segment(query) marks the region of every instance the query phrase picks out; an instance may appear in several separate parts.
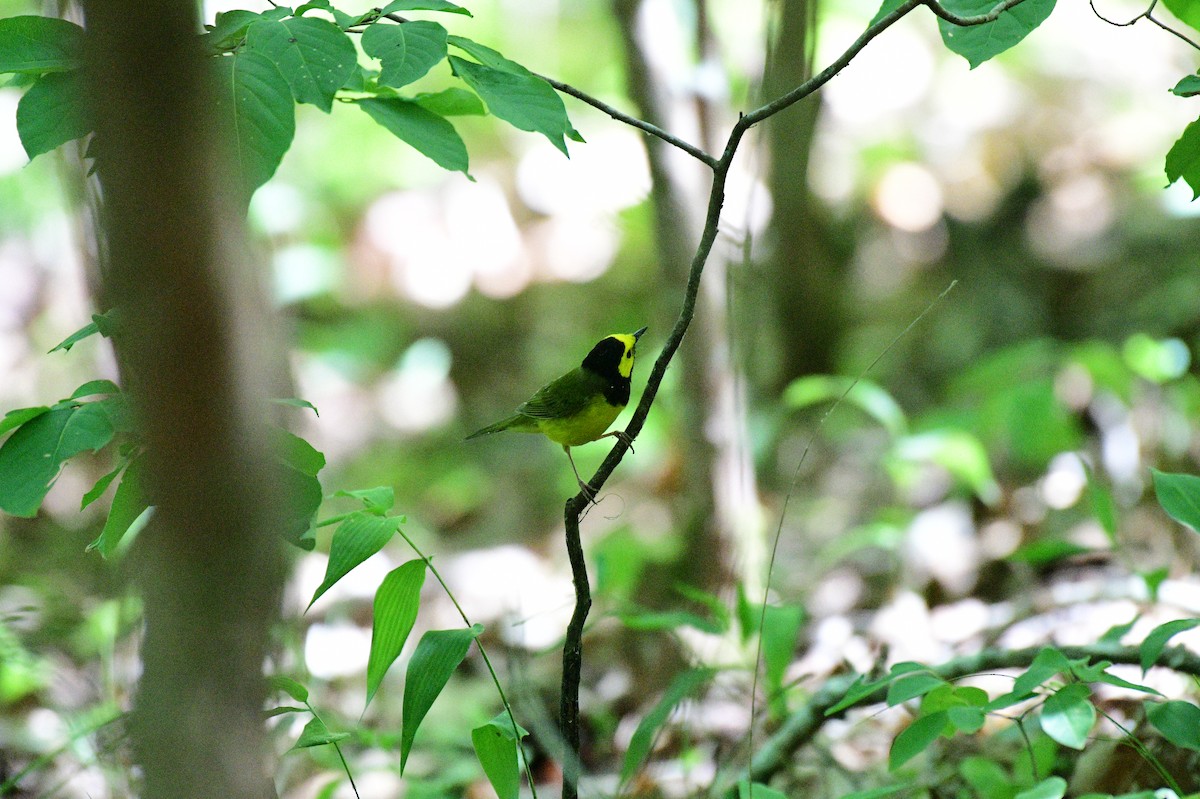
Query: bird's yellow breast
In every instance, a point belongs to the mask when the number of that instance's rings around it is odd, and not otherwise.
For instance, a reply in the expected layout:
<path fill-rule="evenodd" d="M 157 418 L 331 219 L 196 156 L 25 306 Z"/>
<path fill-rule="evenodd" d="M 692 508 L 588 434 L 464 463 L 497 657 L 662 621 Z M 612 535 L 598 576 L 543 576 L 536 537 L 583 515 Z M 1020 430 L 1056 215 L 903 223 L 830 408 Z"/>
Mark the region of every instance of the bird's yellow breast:
<path fill-rule="evenodd" d="M 611 405 L 601 396 L 597 396 L 580 412 L 565 418 L 547 419 L 538 419 L 537 423 L 542 433 L 555 442 L 567 446 L 578 446 L 595 440 L 602 437 L 624 407 Z"/>

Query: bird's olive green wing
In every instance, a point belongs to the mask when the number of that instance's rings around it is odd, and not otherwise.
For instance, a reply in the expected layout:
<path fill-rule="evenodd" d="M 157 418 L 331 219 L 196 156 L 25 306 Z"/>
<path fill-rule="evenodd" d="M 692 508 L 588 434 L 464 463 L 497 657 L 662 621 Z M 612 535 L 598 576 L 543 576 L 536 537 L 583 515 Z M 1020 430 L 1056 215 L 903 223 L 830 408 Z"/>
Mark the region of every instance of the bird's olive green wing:
<path fill-rule="evenodd" d="M 583 411 L 602 391 L 604 387 L 603 379 L 580 368 L 576 368 L 543 387 L 528 400 L 517 408 L 517 413 L 537 419 L 560 419 L 570 417 Z"/>

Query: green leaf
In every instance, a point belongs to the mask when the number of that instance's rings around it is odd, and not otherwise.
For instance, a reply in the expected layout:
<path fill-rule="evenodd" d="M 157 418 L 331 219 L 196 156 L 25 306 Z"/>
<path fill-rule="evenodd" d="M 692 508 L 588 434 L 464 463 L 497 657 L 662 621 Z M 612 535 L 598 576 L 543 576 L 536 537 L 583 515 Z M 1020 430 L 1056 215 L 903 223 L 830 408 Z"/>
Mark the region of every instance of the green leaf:
<path fill-rule="evenodd" d="M 947 684 L 943 678 L 928 672 L 919 672 L 903 676 L 890 684 L 886 700 L 889 707 L 895 706 L 911 699 L 924 695 L 933 689 Z"/>
<path fill-rule="evenodd" d="M 310 410 L 319 418 L 319 412 L 317 407 L 310 402 L 302 399 L 294 398 L 272 398 L 271 401 L 276 404 Z"/>
<path fill-rule="evenodd" d="M 692 695 L 711 680 L 716 672 L 712 669 L 688 669 L 675 677 L 657 704 L 640 721 L 631 739 L 623 761 L 620 780 L 623 785 L 634 775 L 648 755 L 655 736 L 676 706 L 684 699 Z"/>
<path fill-rule="evenodd" d="M 314 594 L 308 608 L 333 585 L 350 571 L 383 547 L 394 535 L 400 522 L 399 517 L 383 517 L 364 511 L 359 511 L 349 515 L 337 529 L 332 540 L 325 578 Z"/>
<path fill-rule="evenodd" d="M 419 93 L 412 98 L 413 101 L 430 111 L 441 116 L 461 116 L 465 115 L 478 116 L 486 115 L 486 108 L 477 95 L 465 89 L 453 87 L 434 93 Z"/>
<path fill-rule="evenodd" d="M 115 431 L 107 415 L 98 403 L 86 403 L 77 407 L 59 408 L 36 414 L 18 428 L 0 447 L 0 508 L 13 516 L 33 517 L 65 461 L 85 450 L 96 451 L 110 443 Z"/>
<path fill-rule="evenodd" d="M 477 624 L 472 627 L 449 630 L 429 631 L 423 635 L 407 667 L 402 711 L 401 758 L 402 774 L 419 725 L 457 667 L 464 658 L 473 640 L 483 632 L 483 626 Z"/>
<path fill-rule="evenodd" d="M 378 123 L 394 135 L 445 169 L 467 173 L 468 165 L 468 156 L 466 148 L 453 126 L 448 121 L 414 102 L 397 98 L 371 98 L 357 101 L 358 105 Z"/>
<path fill-rule="evenodd" d="M 112 381 L 105 379 L 98 379 L 83 383 L 71 394 L 70 399 L 79 399 L 84 397 L 100 395 L 113 395 L 121 393 L 121 389 Z"/>
<path fill-rule="evenodd" d="M 303 684 L 292 678 L 280 675 L 269 675 L 267 679 L 269 687 L 273 690 L 284 692 L 294 700 L 303 703 L 307 703 L 309 695 L 308 689 Z"/>
<path fill-rule="evenodd" d="M 234 163 L 242 180 L 242 199 L 248 203 L 250 196 L 274 174 L 291 144 L 295 132 L 294 105 L 292 91 L 287 81 L 272 61 L 260 52 L 247 51 L 217 58 L 218 87 L 215 113 L 225 126 L 228 140 L 233 148 Z"/>
<path fill-rule="evenodd" d="M 39 74 L 77 69 L 81 64 L 84 32 L 80 26 L 59 18 L 25 15 L 0 19 L 0 73 Z"/>
<path fill-rule="evenodd" d="M 786 406 L 793 409 L 801 409 L 827 402 L 835 402 L 844 397 L 844 402 L 857 407 L 877 422 L 892 436 L 902 436 L 907 430 L 907 420 L 901 407 L 888 392 L 873 382 L 861 379 L 856 382 L 851 378 L 831 375 L 809 375 L 792 381 L 784 391 L 783 400 Z"/>
<path fill-rule="evenodd" d="M 1047 565 L 1068 558 L 1095 552 L 1092 548 L 1061 539 L 1050 538 L 1037 540 L 1021 547 L 1004 558 L 1012 562 L 1024 563 L 1036 566 Z"/>
<path fill-rule="evenodd" d="M 335 496 L 356 498 L 362 502 L 365 510 L 378 515 L 382 515 L 392 508 L 394 504 L 394 490 L 390 487 L 384 486 L 375 488 L 336 492 Z"/>
<path fill-rule="evenodd" d="M 478 759 L 499 799 L 517 799 L 519 795 L 520 779 L 518 752 L 518 742 L 529 733 L 518 725 L 515 730 L 507 712 L 502 712 L 491 720 L 472 730 L 471 739 Z"/>
<path fill-rule="evenodd" d="M 1098 480 L 1093 469 L 1084 465 L 1087 482 L 1087 487 L 1093 514 L 1102 527 L 1110 543 L 1115 546 L 1118 544 L 1117 533 L 1117 520 L 1116 507 L 1111 491 Z"/>
<path fill-rule="evenodd" d="M 1012 799 L 1016 792 L 1008 776 L 999 764 L 987 757 L 975 756 L 966 758 L 959 764 L 959 771 L 965 780 L 981 799 Z"/>
<path fill-rule="evenodd" d="M 1067 783 L 1062 777 L 1051 777 L 1042 781 L 1033 787 L 1018 794 L 1014 799 L 1061 799 L 1066 795 Z"/>
<path fill-rule="evenodd" d="M 465 81 L 483 100 L 492 114 L 521 130 L 540 133 L 565 155 L 569 155 L 564 137 L 573 130 L 561 98 L 548 83 L 526 71 L 522 73 L 502 70 L 464 60 L 456 56 L 449 56 L 449 61 L 455 74 Z"/>
<path fill-rule="evenodd" d="M 421 78 L 447 56 L 447 30 L 437 23 L 425 21 L 415 21 L 398 25 L 379 23 L 371 25 L 362 35 L 362 45 L 365 53 L 381 61 L 380 83 L 397 88 L 403 87 Z"/>
<path fill-rule="evenodd" d="M 1168 641 L 1177 634 L 1200 626 L 1200 619 L 1191 618 L 1177 620 L 1165 623 L 1155 628 L 1148 634 L 1139 648 L 1141 668 L 1144 674 L 1155 664 Z"/>
<path fill-rule="evenodd" d="M 1183 97 L 1191 97 L 1200 94 L 1200 75 L 1187 75 L 1178 82 L 1171 90 L 1173 94 Z"/>
<path fill-rule="evenodd" d="M 1179 20 L 1195 30 L 1200 30 L 1200 3 L 1195 0 L 1163 0 L 1163 4 Z"/>
<path fill-rule="evenodd" d="M 91 489 L 85 493 L 81 499 L 81 511 L 87 507 L 104 494 L 108 487 L 112 482 L 128 465 L 128 461 L 122 460 L 115 468 L 97 480 Z"/>
<path fill-rule="evenodd" d="M 1174 745 L 1200 752 L 1200 708 L 1189 702 L 1176 700 L 1160 703 L 1147 704 L 1147 716 L 1152 725 L 1161 732 L 1166 739 Z"/>
<path fill-rule="evenodd" d="M 293 749 L 305 748 L 330 744 L 350 737 L 350 733 L 331 733 L 321 719 L 315 717 L 308 722 L 294 746 Z"/>
<path fill-rule="evenodd" d="M 1194 530 L 1200 530 L 1200 477 L 1187 474 L 1173 474 L 1151 469 L 1156 497 L 1161 507 L 1175 520 L 1190 527 Z"/>
<path fill-rule="evenodd" d="M 8 412 L 0 421 L 0 436 L 12 429 L 18 427 L 35 418 L 52 410 L 46 406 L 38 406 L 29 408 L 15 409 Z"/>
<path fill-rule="evenodd" d="M 893 741 L 889 754 L 889 770 L 894 770 L 926 750 L 941 734 L 948 722 L 948 713 L 944 709 L 918 718 L 902 731 Z"/>
<path fill-rule="evenodd" d="M 251 25 L 263 19 L 263 15 L 252 11 L 241 9 L 236 9 L 225 12 L 217 13 L 215 20 L 215 24 L 201 36 L 201 41 L 214 53 L 232 47 L 242 39 Z"/>
<path fill-rule="evenodd" d="M 247 36 L 247 47 L 268 57 L 277 67 L 289 85 L 297 102 L 312 104 L 327 113 L 331 112 L 334 96 L 357 67 L 357 51 L 347 35 L 334 23 L 318 18 L 295 17 L 284 21 L 260 21 L 250 26 Z"/>
<path fill-rule="evenodd" d="M 94 321 L 76 331 L 54 347 L 47 353 L 52 353 L 59 350 L 68 351 L 78 342 L 99 332 L 99 327 Z"/>
<path fill-rule="evenodd" d="M 794 658 L 797 642 L 804 620 L 804 610 L 801 606 L 793 604 L 780 606 L 768 605 L 765 610 L 762 635 L 762 648 L 767 689 L 772 699 L 771 705 L 772 711 L 781 716 L 787 711 L 786 702 L 782 692 L 783 680 L 787 668 Z"/>
<path fill-rule="evenodd" d="M 42 76 L 25 92 L 18 104 L 16 118 L 18 132 L 23 146 L 30 159 L 52 150 L 69 141 L 85 136 L 93 129 L 85 113 L 83 80 L 79 71 L 49 73 Z"/>
<path fill-rule="evenodd" d="M 142 459 L 138 458 L 131 461 L 124 471 L 113 498 L 108 517 L 99 536 L 87 546 L 86 551 L 96 550 L 106 559 L 112 555 L 123 538 L 131 531 L 137 533 L 150 519 L 150 510 L 142 483 Z"/>
<path fill-rule="evenodd" d="M 747 780 L 744 779 L 738 782 L 738 791 L 737 795 L 738 799 L 787 799 L 786 795 L 761 783 L 756 782 L 752 784 Z M 884 796 L 889 794 L 885 793 L 877 796 Z M 894 788 L 887 793 L 894 792 Z M 842 799 L 847 799 L 847 797 L 842 797 Z"/>
<path fill-rule="evenodd" d="M 1071 672 L 1071 663 L 1057 648 L 1045 647 L 1036 656 L 1026 671 L 1015 679 L 1012 693 L 1023 694 L 1030 693 L 1058 674 L 1066 674 Z"/>
<path fill-rule="evenodd" d="M 1099 643 L 1119 643 L 1122 638 L 1131 631 L 1133 627 L 1140 618 L 1140 614 L 1134 616 L 1131 620 L 1123 624 L 1113 626 L 1100 636 Z"/>
<path fill-rule="evenodd" d="M 401 11 L 416 10 L 422 10 L 439 11 L 472 16 L 471 12 L 464 7 L 442 0 L 395 0 L 383 7 L 381 14 L 397 13 Z"/>
<path fill-rule="evenodd" d="M 333 7 L 328 0 L 310 0 L 296 8 L 294 13 L 298 18 L 308 11 L 314 9 L 318 9 L 326 11 L 332 15 L 336 24 L 340 29 L 345 30 L 353 26 L 361 15 L 354 15 L 343 12 Z"/>
<path fill-rule="evenodd" d="M 972 706 L 947 708 L 947 719 L 958 731 L 969 734 L 973 734 L 981 729 L 985 721 L 986 714 L 982 707 Z"/>
<path fill-rule="evenodd" d="M 275 455 L 288 465 L 305 475 L 314 476 L 327 464 L 324 455 L 305 440 L 288 431 L 278 427 L 272 427 L 273 449 Z"/>
<path fill-rule="evenodd" d="M 966 59 L 972 69 L 1017 44 L 1048 18 L 1054 7 L 1056 0 L 1028 0 L 1002 13 L 995 21 L 980 25 L 960 27 L 939 18 L 938 25 L 943 41 L 947 48 Z M 990 12 L 996 4 L 994 0 L 943 0 L 942 7 L 961 16 L 974 16 Z"/>
<path fill-rule="evenodd" d="M 375 594 L 371 645 L 367 673 L 367 690 L 366 705 L 369 705 L 387 671 L 401 652 L 414 624 L 420 605 L 420 592 L 426 576 L 425 560 L 416 559 L 408 562 L 390 572 L 381 583 Z"/>
<path fill-rule="evenodd" d="M 1080 751 L 1085 747 L 1088 737 L 1096 718 L 1096 709 L 1090 700 L 1091 692 L 1087 685 L 1080 683 L 1071 683 L 1059 689 L 1046 700 L 1041 712 L 1040 721 L 1043 731 L 1052 739 L 1063 745 Z"/>
<path fill-rule="evenodd" d="M 1171 147 L 1165 158 L 1165 172 L 1169 185 L 1182 178 L 1193 191 L 1193 201 L 1200 196 L 1200 118 L 1188 124 L 1179 138 Z"/>
<path fill-rule="evenodd" d="M 928 667 L 923 664 L 912 662 L 902 662 L 894 665 L 887 676 L 871 682 L 864 682 L 865 676 L 859 674 L 841 700 L 825 711 L 827 717 L 840 712 L 858 703 L 895 679 L 905 674 L 921 671 L 927 671 Z"/>

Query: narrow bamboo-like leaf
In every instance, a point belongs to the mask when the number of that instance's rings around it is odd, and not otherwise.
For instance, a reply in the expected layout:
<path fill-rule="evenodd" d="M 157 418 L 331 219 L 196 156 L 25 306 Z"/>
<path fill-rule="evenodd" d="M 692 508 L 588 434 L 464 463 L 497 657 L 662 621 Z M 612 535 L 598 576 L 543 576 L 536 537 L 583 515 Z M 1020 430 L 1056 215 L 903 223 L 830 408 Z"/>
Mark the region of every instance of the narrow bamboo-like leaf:
<path fill-rule="evenodd" d="M 450 630 L 428 631 L 421 639 L 408 666 L 404 690 L 402 715 L 401 756 L 401 773 L 404 768 L 419 726 L 432 705 L 445 686 L 453 672 L 464 658 L 471 644 L 484 630 L 483 626 L 477 624 L 472 627 Z"/>
<path fill-rule="evenodd" d="M 371 645 L 367 670 L 367 690 L 366 705 L 369 705 L 387 671 L 400 653 L 413 627 L 420 606 L 420 594 L 426 575 L 426 562 L 418 559 L 407 562 L 390 572 L 381 583 L 375 594 Z"/>
<path fill-rule="evenodd" d="M 383 547 L 395 533 L 400 522 L 397 517 L 382 517 L 363 511 L 352 514 L 343 521 L 333 536 L 325 578 L 314 594 L 309 607 L 333 585 L 350 571 Z"/>
<path fill-rule="evenodd" d="M 536 76 L 500 70 L 450 55 L 449 61 L 455 74 L 465 81 L 483 100 L 492 114 L 519 129 L 543 134 L 563 155 L 568 155 L 566 136 L 573 131 L 561 98 L 547 82 Z"/>
<path fill-rule="evenodd" d="M 274 690 L 282 691 L 296 701 L 304 703 L 308 701 L 309 694 L 308 690 L 303 684 L 292 678 L 281 675 L 271 675 L 267 678 L 269 686 Z"/>
<path fill-rule="evenodd" d="M 1017 44 L 1047 19 L 1055 7 L 1055 0 L 1028 0 L 1002 13 L 995 21 L 979 25 L 964 27 L 954 25 L 939 17 L 938 26 L 946 47 L 966 59 L 972 69 Z M 961 16 L 975 16 L 990 12 L 997 4 L 992 0 L 942 0 L 943 8 Z"/>
<path fill-rule="evenodd" d="M 1175 520 L 1190 527 L 1194 530 L 1200 530 L 1200 477 L 1188 474 L 1173 474 L 1151 469 L 1156 497 L 1161 507 Z"/>
<path fill-rule="evenodd" d="M 126 468 L 116 491 L 104 526 L 99 536 L 87 546 L 87 551 L 96 550 L 105 558 L 110 557 L 116 550 L 118 544 L 131 529 L 138 529 L 148 521 L 148 503 L 143 490 L 141 473 L 142 469 L 141 458 L 132 460 Z"/>
<path fill-rule="evenodd" d="M 29 159 L 55 149 L 66 142 L 85 136 L 93 129 L 87 114 L 84 99 L 83 79 L 79 71 L 49 73 L 41 76 L 24 94 L 18 104 L 16 117 L 18 134 Z"/>
<path fill-rule="evenodd" d="M 59 350 L 68 351 L 78 342 L 99 332 L 99 328 L 96 322 L 93 321 L 73 333 L 49 351 L 47 352 L 52 353 Z"/>
<path fill-rule="evenodd" d="M 439 11 L 472 16 L 471 12 L 465 8 L 445 0 L 394 0 L 382 8 L 382 14 L 395 13 L 402 11 L 419 10 Z"/>
<path fill-rule="evenodd" d="M 833 402 L 843 398 L 845 402 L 857 407 L 874 419 L 888 432 L 896 437 L 907 433 L 908 423 L 902 408 L 886 390 L 873 382 L 861 379 L 856 382 L 848 377 L 828 375 L 810 375 L 793 380 L 784 391 L 784 403 L 790 408 L 799 409 L 818 404 Z"/>
<path fill-rule="evenodd" d="M 1175 700 L 1175 701 L 1147 704 L 1147 716 L 1152 725 L 1162 733 L 1164 737 L 1174 745 L 1200 752 L 1200 708 L 1190 702 Z"/>
<path fill-rule="evenodd" d="M 1017 794 L 1013 799 L 1061 799 L 1066 795 L 1067 785 L 1065 780 L 1060 777 L 1049 777 L 1031 788 Z"/>
<path fill-rule="evenodd" d="M 1043 731 L 1051 738 L 1061 744 L 1081 751 L 1087 743 L 1088 736 L 1096 718 L 1096 709 L 1090 700 L 1091 692 L 1087 685 L 1080 683 L 1070 683 L 1057 691 L 1046 700 L 1041 712 L 1040 721 Z"/>
<path fill-rule="evenodd" d="M 82 496 L 81 501 L 81 511 L 87 507 L 104 494 L 108 487 L 112 482 L 127 466 L 127 461 L 122 460 L 114 469 L 98 479 L 91 489 Z"/>
<path fill-rule="evenodd" d="M 293 748 L 297 749 L 325 745 L 349 738 L 350 733 L 332 733 L 319 718 L 315 717 L 308 722 Z"/>
<path fill-rule="evenodd" d="M 235 55 L 216 58 L 218 79 L 216 114 L 225 126 L 243 188 L 242 199 L 248 204 L 250 196 L 274 174 L 293 139 L 295 131 L 294 106 L 292 90 L 280 71 L 268 57 L 259 52 L 245 51 Z"/>
<path fill-rule="evenodd" d="M 504 712 L 471 731 L 472 742 L 478 759 L 499 799 L 515 799 L 519 796 L 520 778 L 518 751 L 519 740 L 527 735 L 527 731 L 518 725 L 515 730 L 508 714 Z"/>
<path fill-rule="evenodd" d="M 625 783 L 634 775 L 648 756 L 655 736 L 676 706 L 684 699 L 692 695 L 711 680 L 715 673 L 713 669 L 690 669 L 677 675 L 671 682 L 663 696 L 651 711 L 647 713 L 639 723 L 632 737 L 624 758 L 621 773 L 621 782 Z"/>
<path fill-rule="evenodd" d="M 780 606 L 768 605 L 765 610 L 762 633 L 762 654 L 771 710 L 777 717 L 785 714 L 787 709 L 786 698 L 783 693 L 783 682 L 786 670 L 794 658 L 797 643 L 804 619 L 804 608 L 799 605 L 794 604 Z"/>
<path fill-rule="evenodd" d="M 394 135 L 445 169 L 467 173 L 469 163 L 466 147 L 452 125 L 447 120 L 416 103 L 398 98 L 372 98 L 358 101 L 358 105 L 376 121 Z"/>
<path fill-rule="evenodd" d="M 401 25 L 385 24 L 381 22 L 371 25 L 362 35 L 362 46 L 367 55 L 379 59 L 382 67 L 379 77 L 379 83 L 396 88 L 404 87 L 424 76 L 434 66 L 447 57 L 447 30 L 437 23 L 425 21 L 413 21 Z"/>
<path fill-rule="evenodd" d="M 1143 674 L 1155 663 L 1169 640 L 1176 635 L 1187 630 L 1200 626 L 1200 619 L 1191 618 L 1177 620 L 1165 623 L 1155 628 L 1148 634 L 1139 648 L 1141 666 Z"/>
<path fill-rule="evenodd" d="M 318 408 L 310 402 L 306 400 L 295 398 L 272 398 L 272 402 L 282 405 L 311 410 L 318 418 L 320 414 Z"/>
<path fill-rule="evenodd" d="M 357 52 L 348 35 L 332 22 L 318 18 L 296 17 L 282 21 L 261 21 L 251 25 L 247 33 L 247 45 L 251 50 L 261 52 L 274 62 L 291 88 L 296 101 L 314 105 L 329 114 L 336 94 L 357 66 Z"/>
<path fill-rule="evenodd" d="M 84 31 L 80 26 L 59 18 L 29 15 L 0 18 L 0 73 L 40 74 L 75 69 L 81 65 Z"/>
<path fill-rule="evenodd" d="M 902 731 L 893 741 L 889 754 L 889 769 L 894 770 L 926 750 L 947 726 L 948 720 L 947 711 L 943 710 L 919 717 Z"/>

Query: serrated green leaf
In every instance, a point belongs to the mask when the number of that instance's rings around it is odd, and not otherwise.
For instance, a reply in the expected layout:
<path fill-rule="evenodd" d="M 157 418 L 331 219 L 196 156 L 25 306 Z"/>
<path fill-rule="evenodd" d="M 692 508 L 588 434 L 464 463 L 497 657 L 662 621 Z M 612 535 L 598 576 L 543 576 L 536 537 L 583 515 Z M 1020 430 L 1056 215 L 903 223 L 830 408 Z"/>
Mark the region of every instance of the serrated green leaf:
<path fill-rule="evenodd" d="M 502 70 L 468 61 L 451 55 L 448 59 L 455 74 L 465 81 L 487 106 L 490 113 L 519 129 L 543 134 L 562 154 L 568 155 L 566 136 L 572 129 L 562 100 L 552 87 L 542 79 L 532 75 Z"/>
<path fill-rule="evenodd" d="M 357 67 L 357 51 L 345 32 L 332 22 L 317 18 L 294 17 L 283 21 L 259 21 L 252 25 L 247 32 L 247 45 L 250 50 L 260 52 L 273 61 L 289 85 L 297 102 L 312 104 L 329 114 L 336 94 Z"/>
<path fill-rule="evenodd" d="M 1148 634 L 1139 648 L 1140 659 L 1143 675 L 1157 661 L 1168 641 L 1177 634 L 1200 626 L 1200 619 L 1191 618 L 1177 620 L 1165 623 L 1155 628 Z"/>
<path fill-rule="evenodd" d="M 93 129 L 85 111 L 83 79 L 79 71 L 49 73 L 41 76 L 24 94 L 18 104 L 16 117 L 18 134 L 30 160 L 41 154 L 52 151 L 64 143 L 86 135 Z"/>
<path fill-rule="evenodd" d="M 381 22 L 372 25 L 362 34 L 362 46 L 367 55 L 379 59 L 382 68 L 378 79 L 381 84 L 397 88 L 406 86 L 427 74 L 432 67 L 441 62 L 447 56 L 447 30 L 437 23 L 425 21 L 416 21 L 403 24 L 385 24 Z"/>
<path fill-rule="evenodd" d="M 692 695 L 713 678 L 715 669 L 689 669 L 677 675 L 672 681 L 655 707 L 642 718 L 634 732 L 623 760 L 620 780 L 623 785 L 635 774 L 649 754 L 655 736 L 677 705 L 684 699 Z"/>
<path fill-rule="evenodd" d="M 267 677 L 268 684 L 272 690 L 280 691 L 286 694 L 296 701 L 304 703 L 307 703 L 309 695 L 308 689 L 301 683 L 292 678 L 281 675 L 271 675 Z"/>
<path fill-rule="evenodd" d="M 59 18 L 30 15 L 23 15 L 0 19 L 0 73 L 41 74 L 76 69 L 81 65 L 84 31 L 80 26 Z"/>
<path fill-rule="evenodd" d="M 467 173 L 468 167 L 468 154 L 465 146 L 451 123 L 416 103 L 398 98 L 374 98 L 356 101 L 360 107 L 387 130 L 445 169 Z"/>
<path fill-rule="evenodd" d="M 471 644 L 483 631 L 483 626 L 477 624 L 472 627 L 449 630 L 428 631 L 421 639 L 407 668 L 402 709 L 401 768 L 402 774 L 420 723 L 447 683 L 454 671 L 463 660 Z"/>
<path fill-rule="evenodd" d="M 902 731 L 893 741 L 889 754 L 889 770 L 894 770 L 926 750 L 942 733 L 948 722 L 947 711 L 941 710 L 918 718 Z"/>
<path fill-rule="evenodd" d="M 1060 777 L 1051 777 L 1046 779 L 1029 789 L 1017 794 L 1013 799 L 1061 799 L 1066 795 L 1067 785 L 1065 780 Z"/>
<path fill-rule="evenodd" d="M 938 25 L 943 41 L 947 48 L 966 59 L 972 69 L 1017 44 L 1047 19 L 1054 8 L 1055 0 L 1028 0 L 1002 13 L 995 21 L 980 25 L 960 27 L 938 18 Z M 994 0 L 942 0 L 943 8 L 961 16 L 981 15 L 991 11 L 996 4 Z"/>
<path fill-rule="evenodd" d="M 1160 703 L 1147 704 L 1147 716 L 1151 724 L 1162 733 L 1164 737 L 1174 745 L 1200 752 L 1200 708 L 1190 702 L 1176 700 Z"/>
<path fill-rule="evenodd" d="M 920 672 L 904 676 L 892 682 L 888 689 L 886 702 L 888 706 L 892 707 L 914 698 L 923 696 L 933 689 L 947 684 L 945 680 L 934 674 L 927 672 Z"/>
<path fill-rule="evenodd" d="M 0 509 L 14 516 L 33 517 L 65 461 L 85 450 L 97 451 L 109 443 L 115 432 L 110 420 L 98 403 L 86 403 L 77 407 L 60 408 L 36 414 L 23 423 L 0 447 Z"/>
<path fill-rule="evenodd" d="M 78 342 L 99 332 L 99 328 L 96 322 L 93 321 L 73 333 L 49 351 L 47 353 L 52 353 L 59 350 L 68 351 Z"/>
<path fill-rule="evenodd" d="M 1194 530 L 1200 530 L 1200 477 L 1188 474 L 1173 474 L 1151 469 L 1156 497 L 1161 507 L 1175 520 L 1190 527 Z"/>
<path fill-rule="evenodd" d="M 383 517 L 363 511 L 350 514 L 339 526 L 332 540 L 325 578 L 309 603 L 308 608 L 334 584 L 366 559 L 380 550 L 394 535 L 400 522 L 399 517 Z"/>
<path fill-rule="evenodd" d="M 1167 153 L 1164 166 L 1169 185 L 1182 178 L 1193 191 L 1193 200 L 1200 196 L 1200 118 L 1188 124 L 1180 136 Z"/>
<path fill-rule="evenodd" d="M 390 666 L 400 654 L 414 624 L 420 605 L 420 594 L 426 575 L 426 562 L 418 559 L 407 562 L 390 572 L 381 583 L 375 594 L 373 609 L 373 625 L 369 660 L 367 670 L 367 690 L 366 705 L 369 705 Z"/>
<path fill-rule="evenodd" d="M 350 737 L 350 733 L 331 733 L 321 719 L 315 717 L 308 722 L 294 746 L 293 749 L 306 748 L 334 743 Z"/>
<path fill-rule="evenodd" d="M 1096 718 L 1096 709 L 1090 700 L 1091 692 L 1087 685 L 1080 683 L 1070 683 L 1053 693 L 1046 701 L 1041 711 L 1040 722 L 1043 731 L 1052 739 L 1065 746 L 1078 750 L 1083 750 Z"/>
<path fill-rule="evenodd" d="M 142 458 L 132 459 L 126 468 L 117 487 L 104 527 L 98 537 L 87 546 L 86 551 L 96 550 L 107 560 L 116 550 L 118 545 L 131 530 L 135 533 L 148 522 L 150 510 L 142 483 Z"/>
<path fill-rule="evenodd" d="M 295 133 L 294 104 L 292 90 L 280 71 L 270 59 L 260 52 L 247 51 L 215 59 L 218 79 L 216 114 L 225 127 L 242 184 L 241 198 L 248 204 L 250 196 L 274 174 L 291 144 Z"/>
<path fill-rule="evenodd" d="M 402 11 L 419 10 L 439 11 L 472 16 L 471 12 L 465 8 L 445 0 L 395 0 L 383 7 L 381 14 L 397 13 Z"/>
<path fill-rule="evenodd" d="M 430 111 L 441 116 L 461 116 L 465 115 L 480 116 L 486 115 L 486 109 L 481 100 L 474 93 L 462 88 L 452 87 L 439 92 L 431 93 L 419 93 L 412 98 L 413 101 Z"/>
<path fill-rule="evenodd" d="M 519 796 L 520 776 L 518 753 L 519 740 L 529 734 L 518 725 L 515 730 L 508 714 L 503 712 L 484 724 L 472 730 L 471 738 L 478 759 L 499 799 L 515 799 Z"/>

